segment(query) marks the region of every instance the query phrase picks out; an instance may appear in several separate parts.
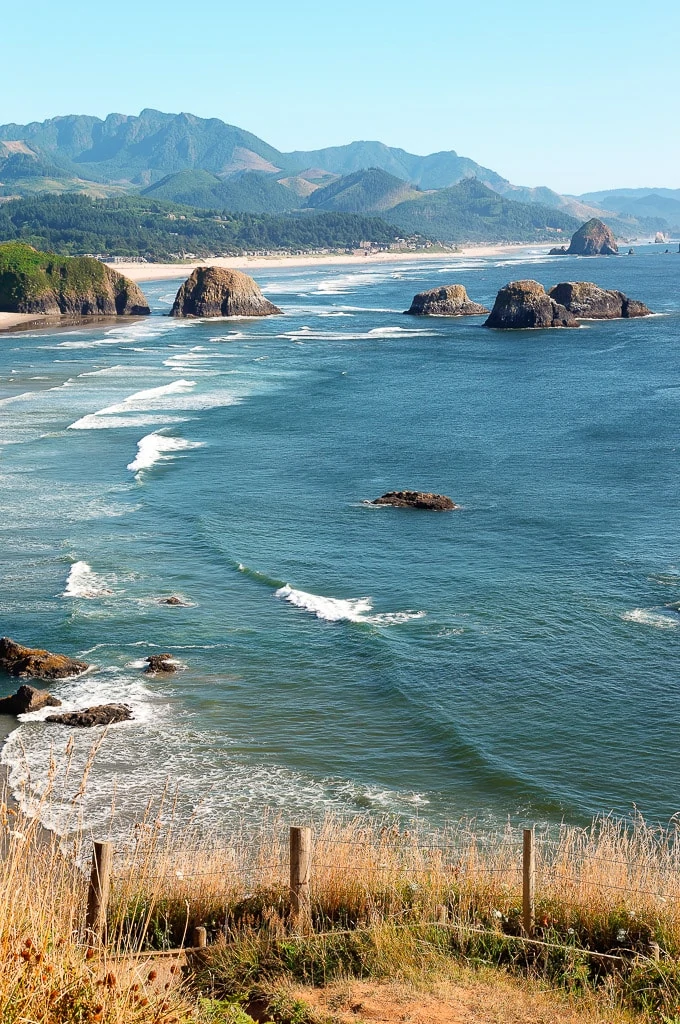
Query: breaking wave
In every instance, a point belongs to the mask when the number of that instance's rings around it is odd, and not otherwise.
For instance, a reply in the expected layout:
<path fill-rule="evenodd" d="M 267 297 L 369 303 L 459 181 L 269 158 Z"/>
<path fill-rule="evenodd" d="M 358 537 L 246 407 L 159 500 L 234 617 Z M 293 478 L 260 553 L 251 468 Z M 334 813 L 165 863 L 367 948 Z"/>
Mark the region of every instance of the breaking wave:
<path fill-rule="evenodd" d="M 138 450 L 135 458 L 126 468 L 135 473 L 138 481 L 143 471 L 151 469 L 157 462 L 173 460 L 175 454 L 182 451 L 186 451 L 204 446 L 202 442 L 192 442 L 180 437 L 167 436 L 157 432 L 145 436 L 139 441 L 137 446 Z"/>

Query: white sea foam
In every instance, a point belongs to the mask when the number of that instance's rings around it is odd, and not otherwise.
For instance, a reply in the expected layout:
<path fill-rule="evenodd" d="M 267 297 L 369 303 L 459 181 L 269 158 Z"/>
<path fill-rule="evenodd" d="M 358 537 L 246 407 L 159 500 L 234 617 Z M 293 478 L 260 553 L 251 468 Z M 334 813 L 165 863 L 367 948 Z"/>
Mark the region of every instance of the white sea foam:
<path fill-rule="evenodd" d="M 202 447 L 203 442 L 192 442 L 180 437 L 167 436 L 158 432 L 154 432 L 142 438 L 138 443 L 138 450 L 135 458 L 126 468 L 135 473 L 138 481 L 143 471 L 151 469 L 158 462 L 172 460 L 176 453 Z"/>
<path fill-rule="evenodd" d="M 284 600 L 293 605 L 313 614 L 320 619 L 331 622 L 347 621 L 352 622 L 363 622 L 379 625 L 388 625 L 402 623 L 412 619 L 424 617 L 425 613 L 408 611 L 370 615 L 373 607 L 370 597 L 355 599 L 339 599 L 310 593 L 294 589 L 287 584 L 275 591 L 275 596 Z"/>
<path fill-rule="evenodd" d="M 296 342 L 311 340 L 328 341 L 349 341 L 406 338 L 413 337 L 437 337 L 439 332 L 428 328 L 404 328 L 396 326 L 390 326 L 379 328 L 373 328 L 364 332 L 326 331 L 305 326 L 296 331 L 283 333 L 278 336 Z"/>
<path fill-rule="evenodd" d="M 112 593 L 111 589 L 97 573 L 93 571 L 92 567 L 84 561 L 77 561 L 71 567 L 67 579 L 65 588 L 61 597 L 95 599 Z"/>
<path fill-rule="evenodd" d="M 637 608 L 626 612 L 621 615 L 622 620 L 653 627 L 653 628 L 666 630 L 678 628 L 680 625 L 680 616 L 673 616 L 648 609 Z"/>

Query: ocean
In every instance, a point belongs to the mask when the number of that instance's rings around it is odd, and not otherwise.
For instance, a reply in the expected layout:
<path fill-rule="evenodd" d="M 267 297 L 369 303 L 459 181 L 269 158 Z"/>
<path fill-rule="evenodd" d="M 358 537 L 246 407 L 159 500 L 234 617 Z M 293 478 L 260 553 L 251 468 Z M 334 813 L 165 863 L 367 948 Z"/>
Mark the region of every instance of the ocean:
<path fill-rule="evenodd" d="M 67 709 L 112 701 L 129 703 L 135 719 L 102 733 L 45 724 L 46 712 L 24 718 L 1 750 L 11 785 L 25 799 L 53 790 L 41 812 L 50 827 L 65 828 L 75 811 L 92 832 L 123 832 L 166 794 L 178 821 L 216 832 L 270 810 L 299 823 L 327 813 L 392 815 L 434 826 L 466 816 L 491 829 L 504 821 L 585 823 L 596 813 L 640 814 L 662 822 L 680 810 L 680 675 L 680 533 L 678 467 L 680 447 L 680 255 L 650 245 L 618 258 L 548 257 L 538 252 L 496 257 L 259 270 L 253 276 L 285 316 L 258 320 L 175 322 L 166 316 L 182 278 L 142 285 L 154 312 L 143 322 L 0 335 L 0 459 L 2 522 L 2 632 L 23 643 L 82 657 L 93 666 L 86 675 L 49 686 Z M 641 320 L 584 323 L 579 330 L 498 332 L 482 329 L 483 318 L 419 319 L 402 316 L 416 291 L 460 281 L 473 299 L 490 306 L 499 286 L 528 276 L 548 286 L 563 280 L 591 280 L 641 299 L 659 315 Z M 461 510 L 438 514 L 371 506 L 366 500 L 405 487 L 451 495 Z M 173 675 L 144 675 L 144 658 L 164 651 L 181 663 Z M 94 742 L 97 746 L 84 797 L 76 794 Z M 12 693 L 17 682 L 3 677 L 1 692 Z M 178 594 L 180 607 L 160 602 Z"/>

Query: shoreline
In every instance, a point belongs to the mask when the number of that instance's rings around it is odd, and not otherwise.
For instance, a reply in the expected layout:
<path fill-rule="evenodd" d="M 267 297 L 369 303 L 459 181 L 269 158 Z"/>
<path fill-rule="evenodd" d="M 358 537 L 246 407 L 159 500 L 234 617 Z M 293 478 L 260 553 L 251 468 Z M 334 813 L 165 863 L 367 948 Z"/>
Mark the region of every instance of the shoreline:
<path fill-rule="evenodd" d="M 208 265 L 247 272 L 251 270 L 343 266 L 363 267 L 408 262 L 470 259 L 526 253 L 530 250 L 543 249 L 547 253 L 551 243 L 538 242 L 469 246 L 455 252 L 390 252 L 364 256 L 342 254 L 301 256 L 297 255 L 213 257 L 179 263 L 160 263 L 114 262 L 105 265 L 137 283 L 179 279 L 188 276 L 195 268 Z M 64 315 L 6 312 L 0 311 L 0 333 L 39 329 L 89 326 L 98 323 L 118 324 L 140 318 L 101 316 L 76 317 L 70 314 Z"/>
<path fill-rule="evenodd" d="M 490 245 L 468 246 L 458 251 L 429 253 L 425 251 L 383 252 L 365 256 L 357 256 L 344 254 L 322 255 L 291 255 L 212 257 L 178 263 L 155 263 L 117 262 L 106 265 L 136 282 L 167 280 L 181 277 L 184 273 L 189 274 L 197 267 L 209 265 L 229 269 L 238 269 L 246 272 L 250 269 L 278 269 L 322 266 L 371 266 L 398 263 L 437 260 L 468 259 L 525 252 L 544 248 L 547 253 L 551 243 L 538 242 Z"/>

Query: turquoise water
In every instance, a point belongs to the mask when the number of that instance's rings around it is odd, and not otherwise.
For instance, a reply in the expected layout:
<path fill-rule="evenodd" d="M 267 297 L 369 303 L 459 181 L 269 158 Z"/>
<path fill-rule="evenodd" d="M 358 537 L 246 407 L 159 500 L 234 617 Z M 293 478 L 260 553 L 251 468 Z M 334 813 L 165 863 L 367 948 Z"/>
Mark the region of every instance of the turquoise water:
<path fill-rule="evenodd" d="M 3 563 L 2 632 L 28 643 L 83 656 L 95 666 L 86 676 L 52 686 L 68 707 L 123 699 L 135 709 L 135 721 L 109 730 L 98 751 L 82 809 L 87 823 L 101 828 L 113 801 L 121 828 L 169 783 L 182 819 L 217 824 L 276 806 L 292 816 L 368 811 L 417 815 L 427 822 L 474 814 L 481 822 L 583 820 L 598 812 L 629 813 L 635 804 L 649 818 L 666 819 L 680 807 L 679 732 L 680 549 L 677 470 L 680 445 L 680 258 L 648 245 L 631 257 L 588 260 L 534 256 L 258 271 L 255 278 L 286 316 L 260 321 L 174 322 L 165 317 L 180 281 L 144 285 L 155 315 L 137 324 L 5 335 L 0 342 L 0 457 Z M 578 278 L 622 289 L 663 315 L 636 321 L 590 322 L 577 331 L 490 332 L 479 318 L 418 320 L 401 316 L 416 290 L 461 281 L 474 299 L 490 305 L 499 286 L 525 276 L 546 284 Z M 23 722 L 2 751 L 15 788 L 29 770 L 35 791 L 44 785 L 54 756 L 60 800 L 49 812 L 53 825 L 64 819 L 94 736 L 75 732 L 70 774 L 64 773 L 70 731 L 37 718 Z M 447 492 L 463 509 L 438 515 L 366 506 L 364 500 L 401 486 Z M 158 650 L 171 652 L 184 668 L 172 677 L 144 676 L 141 659 Z M 186 608 L 157 603 L 170 593 L 182 595 Z"/>

